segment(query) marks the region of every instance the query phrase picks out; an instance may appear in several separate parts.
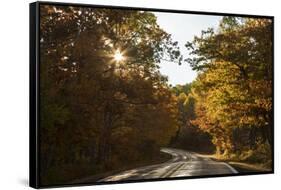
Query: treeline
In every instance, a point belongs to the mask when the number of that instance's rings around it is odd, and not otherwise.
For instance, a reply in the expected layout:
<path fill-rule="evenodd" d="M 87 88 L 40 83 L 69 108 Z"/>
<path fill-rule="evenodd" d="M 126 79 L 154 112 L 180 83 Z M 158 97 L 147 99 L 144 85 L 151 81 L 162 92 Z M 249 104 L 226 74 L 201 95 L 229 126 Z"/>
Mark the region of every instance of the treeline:
<path fill-rule="evenodd" d="M 156 18 L 152 13 L 139 11 L 124 11 L 96 8 L 82 8 L 63 6 L 41 6 L 40 11 L 40 137 L 40 178 L 42 185 L 49 184 L 67 183 L 76 178 L 85 175 L 94 175 L 140 163 L 153 160 L 159 153 L 159 147 L 165 146 L 176 133 L 178 126 L 177 113 L 177 101 L 167 85 L 167 78 L 163 77 L 158 71 L 160 60 L 164 58 L 173 61 L 182 61 L 176 43 L 171 40 L 170 36 L 157 25 Z M 124 57 L 123 61 L 114 59 L 115 51 L 120 51 Z"/>
<path fill-rule="evenodd" d="M 271 19 L 224 17 L 221 22 L 218 30 L 209 29 L 206 31 L 202 31 L 202 35 L 194 38 L 193 42 L 189 42 L 185 45 L 191 52 L 190 54 L 191 58 L 187 59 L 193 69 L 199 72 L 197 79 L 193 82 L 191 90 L 191 97 L 195 99 L 195 106 L 194 106 L 196 117 L 189 122 L 211 135 L 213 144 L 216 146 L 216 154 L 225 158 L 229 158 L 264 164 L 271 168 L 272 131 L 273 121 L 272 99 L 273 93 L 272 84 L 273 76 L 272 69 L 273 65 L 272 58 L 272 24 Z"/>
<path fill-rule="evenodd" d="M 192 121 L 196 119 L 196 112 L 195 108 L 196 100 L 192 93 L 193 83 L 189 83 L 191 84 L 179 85 L 173 86 L 171 89 L 172 93 L 177 97 L 178 120 L 179 126 L 175 136 L 172 138 L 170 146 L 187 150 L 192 151 L 206 153 L 214 153 L 214 146 L 211 140 L 212 140 L 210 134 L 202 130 L 195 124 Z"/>

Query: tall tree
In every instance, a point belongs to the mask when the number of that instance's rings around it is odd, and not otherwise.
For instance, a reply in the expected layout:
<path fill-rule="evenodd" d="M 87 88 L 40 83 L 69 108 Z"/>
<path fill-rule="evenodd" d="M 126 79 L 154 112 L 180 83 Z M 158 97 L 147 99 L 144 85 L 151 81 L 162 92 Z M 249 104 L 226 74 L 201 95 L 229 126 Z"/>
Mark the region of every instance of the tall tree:
<path fill-rule="evenodd" d="M 186 47 L 191 50 L 192 58 L 186 60 L 199 73 L 194 90 L 194 95 L 197 99 L 196 108 L 197 117 L 193 122 L 205 130 L 212 134 L 214 143 L 216 144 L 218 153 L 223 154 L 240 151 L 246 147 L 256 148 L 261 143 L 271 143 L 272 110 L 272 24 L 270 19 L 257 19 L 230 17 L 224 17 L 221 22 L 219 29 L 215 32 L 212 28 L 202 32 L 201 37 L 195 37 L 194 41 L 186 43 Z M 240 146 L 245 143 L 248 146 Z"/>
<path fill-rule="evenodd" d="M 161 58 L 180 62 L 181 58 L 177 44 L 171 40 L 171 36 L 161 29 L 156 22 L 156 17 L 151 12 L 133 11 L 121 11 L 117 9 L 85 8 L 58 6 L 49 6 L 45 5 L 40 7 L 40 53 L 41 57 L 40 68 L 41 124 L 40 135 L 41 155 L 42 179 L 43 183 L 67 181 L 75 172 L 70 172 L 60 175 L 64 167 L 72 171 L 76 168 L 86 168 L 95 166 L 95 171 L 105 171 L 124 166 L 129 163 L 140 162 L 144 159 L 151 159 L 152 154 L 158 154 L 160 146 L 167 144 L 175 133 L 177 126 L 177 112 L 175 99 L 169 90 L 167 80 L 158 70 Z"/>

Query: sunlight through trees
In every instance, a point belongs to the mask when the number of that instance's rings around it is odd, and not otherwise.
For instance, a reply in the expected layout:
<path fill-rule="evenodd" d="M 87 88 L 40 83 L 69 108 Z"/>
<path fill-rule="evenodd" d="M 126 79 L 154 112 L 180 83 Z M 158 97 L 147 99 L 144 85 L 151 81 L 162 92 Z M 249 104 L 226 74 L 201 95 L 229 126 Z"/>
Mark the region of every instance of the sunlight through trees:
<path fill-rule="evenodd" d="M 96 180 L 117 170 L 135 167 L 158 161 L 163 161 L 168 159 L 159 153 L 162 146 L 171 146 L 193 151 L 216 153 L 218 157 L 261 164 L 271 168 L 272 127 L 273 123 L 272 95 L 272 23 L 270 19 L 251 18 L 223 17 L 218 30 L 210 29 L 205 30 L 191 42 L 187 42 L 186 46 L 191 52 L 184 61 L 177 42 L 172 40 L 172 35 L 164 31 L 157 23 L 157 18 L 152 12 L 144 11 L 111 9 L 44 5 L 40 7 L 40 153 L 41 180 L 43 184 L 65 183 L 77 178 L 91 175 Z M 159 70 L 161 60 L 165 60 L 172 64 L 189 64 L 199 75 L 193 82 L 183 85 L 172 86 L 168 84 L 169 78 L 161 74 Z"/>

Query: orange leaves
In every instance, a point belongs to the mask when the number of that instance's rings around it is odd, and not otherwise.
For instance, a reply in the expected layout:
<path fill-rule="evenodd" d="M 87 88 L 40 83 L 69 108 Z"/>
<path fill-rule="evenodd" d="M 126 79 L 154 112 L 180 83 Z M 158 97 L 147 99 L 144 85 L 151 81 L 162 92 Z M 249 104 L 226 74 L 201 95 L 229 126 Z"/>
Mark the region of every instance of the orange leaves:
<path fill-rule="evenodd" d="M 193 50 L 191 54 L 196 57 L 190 64 L 195 69 L 199 70 L 200 72 L 191 91 L 196 100 L 195 108 L 196 116 L 192 123 L 213 136 L 213 141 L 217 146 L 218 149 L 232 149 L 232 145 L 242 144 L 238 139 L 233 139 L 232 134 L 236 128 L 267 128 L 271 122 L 272 114 L 272 62 L 271 21 L 268 19 L 250 19 L 231 17 L 224 17 L 221 23 L 220 28 L 216 33 L 205 31 L 210 34 L 195 38 L 195 41 L 187 46 Z M 263 139 L 266 134 L 259 134 Z"/>

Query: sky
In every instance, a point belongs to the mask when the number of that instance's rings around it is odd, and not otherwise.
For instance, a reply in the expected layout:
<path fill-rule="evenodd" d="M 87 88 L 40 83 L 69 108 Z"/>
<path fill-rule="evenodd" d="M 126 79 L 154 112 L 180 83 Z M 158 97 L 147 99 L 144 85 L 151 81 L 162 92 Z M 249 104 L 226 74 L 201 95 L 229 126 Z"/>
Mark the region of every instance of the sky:
<path fill-rule="evenodd" d="M 192 41 L 195 35 L 200 36 L 202 30 L 206 30 L 210 27 L 217 29 L 222 16 L 196 15 L 192 14 L 172 13 L 158 12 L 154 12 L 157 18 L 157 22 L 161 28 L 172 36 L 173 41 L 178 41 L 181 53 L 182 53 L 185 60 L 188 56 L 188 52 L 185 47 L 186 41 Z M 192 82 L 197 76 L 196 72 L 192 70 L 188 63 L 184 63 L 181 65 L 171 62 L 161 61 L 160 68 L 160 72 L 164 75 L 168 76 L 168 83 L 172 85 L 181 84 L 181 85 Z"/>

